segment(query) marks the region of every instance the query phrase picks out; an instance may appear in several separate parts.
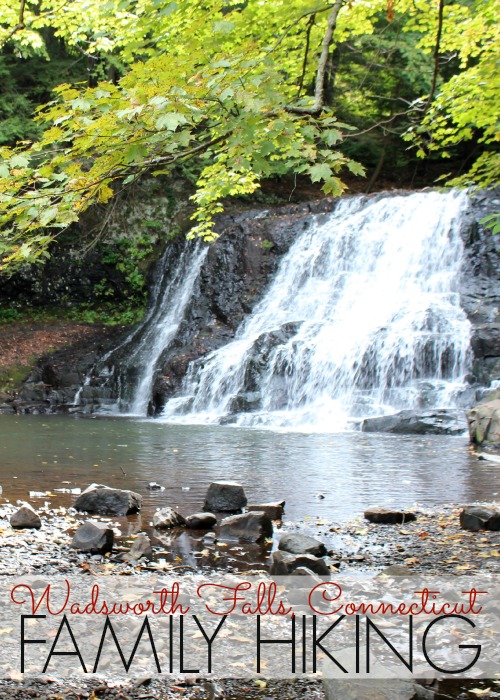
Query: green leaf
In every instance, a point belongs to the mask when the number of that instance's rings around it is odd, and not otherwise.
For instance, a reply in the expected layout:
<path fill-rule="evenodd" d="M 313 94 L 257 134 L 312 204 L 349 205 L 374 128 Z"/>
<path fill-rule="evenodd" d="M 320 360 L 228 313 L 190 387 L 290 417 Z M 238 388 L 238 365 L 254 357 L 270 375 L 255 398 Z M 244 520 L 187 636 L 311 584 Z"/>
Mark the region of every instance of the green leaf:
<path fill-rule="evenodd" d="M 330 167 L 325 163 L 312 166 L 309 170 L 309 172 L 312 182 L 316 182 L 329 179 L 332 175 L 332 171 Z"/>
<path fill-rule="evenodd" d="M 187 120 L 182 114 L 176 113 L 167 113 L 158 117 L 155 123 L 155 127 L 159 130 L 166 129 L 170 131 L 175 131 L 180 124 L 185 124 Z"/>

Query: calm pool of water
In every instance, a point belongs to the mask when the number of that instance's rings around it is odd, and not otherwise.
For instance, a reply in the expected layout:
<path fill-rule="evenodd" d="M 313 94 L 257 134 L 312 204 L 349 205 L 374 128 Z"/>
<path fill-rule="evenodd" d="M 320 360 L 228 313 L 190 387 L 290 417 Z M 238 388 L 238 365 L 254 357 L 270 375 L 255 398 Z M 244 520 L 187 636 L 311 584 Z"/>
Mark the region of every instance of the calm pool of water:
<path fill-rule="evenodd" d="M 360 515 L 368 505 L 389 505 L 406 506 L 417 502 L 422 505 L 494 499 L 500 489 L 498 464 L 478 460 L 470 453 L 466 438 L 433 436 L 417 437 L 354 433 L 322 434 L 289 433 L 215 426 L 183 426 L 127 419 L 97 419 L 51 416 L 0 416 L 0 482 L 4 499 L 27 499 L 29 492 L 79 487 L 83 489 L 92 481 L 135 490 L 144 495 L 143 519 L 159 506 L 171 506 L 187 514 L 201 509 L 207 487 L 213 480 L 236 480 L 243 484 L 251 503 L 286 499 L 286 520 L 297 520 L 309 516 L 322 516 L 339 521 Z M 52 504 L 71 505 L 73 498 L 70 494 L 58 494 L 49 499 Z M 151 480 L 166 487 L 163 492 L 151 492 L 145 488 Z"/>

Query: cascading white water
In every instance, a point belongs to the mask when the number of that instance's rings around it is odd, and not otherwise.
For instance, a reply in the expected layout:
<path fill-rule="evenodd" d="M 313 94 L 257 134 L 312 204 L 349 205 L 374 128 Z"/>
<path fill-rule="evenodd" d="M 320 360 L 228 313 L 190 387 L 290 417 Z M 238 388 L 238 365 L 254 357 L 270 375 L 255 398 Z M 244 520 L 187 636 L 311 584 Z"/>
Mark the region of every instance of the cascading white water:
<path fill-rule="evenodd" d="M 453 406 L 470 363 L 470 325 L 459 304 L 457 285 L 463 249 L 459 223 L 467 202 L 466 194 L 429 192 L 379 198 L 354 197 L 341 201 L 331 215 L 318 217 L 310 228 L 300 235 L 283 260 L 271 286 L 250 317 L 239 328 L 235 340 L 192 365 L 184 383 L 183 396 L 172 399 L 165 406 L 162 420 L 189 423 L 226 421 L 228 415 L 235 414 L 234 422 L 245 425 L 298 426 L 309 429 L 340 429 L 353 417 L 386 414 L 405 408 Z"/>
<path fill-rule="evenodd" d="M 158 275 L 152 294 L 154 303 L 141 325 L 118 346 L 108 353 L 102 360 L 103 365 L 117 351 L 132 348 L 122 361 L 122 368 L 133 367 L 138 374 L 135 384 L 132 388 L 132 396 L 130 400 L 122 396 L 111 407 L 112 413 L 117 413 L 146 416 L 151 398 L 153 382 L 158 361 L 175 337 L 183 319 L 186 308 L 193 295 L 193 290 L 208 250 L 207 246 L 202 247 L 189 245 L 184 250 L 176 262 L 173 276 L 166 285 L 163 275 Z M 162 262 L 161 269 L 168 267 L 168 249 L 167 256 Z M 110 373 L 105 367 L 100 374 Z"/>
<path fill-rule="evenodd" d="M 151 391 L 156 364 L 161 355 L 174 338 L 182 320 L 185 309 L 192 295 L 194 285 L 207 252 L 207 247 L 192 251 L 188 248 L 184 250 L 172 281 L 166 288 L 162 298 L 157 305 L 155 313 L 149 323 L 147 331 L 131 356 L 129 360 L 138 362 L 142 369 L 138 384 L 130 410 L 131 414 L 146 415 L 151 395 Z"/>

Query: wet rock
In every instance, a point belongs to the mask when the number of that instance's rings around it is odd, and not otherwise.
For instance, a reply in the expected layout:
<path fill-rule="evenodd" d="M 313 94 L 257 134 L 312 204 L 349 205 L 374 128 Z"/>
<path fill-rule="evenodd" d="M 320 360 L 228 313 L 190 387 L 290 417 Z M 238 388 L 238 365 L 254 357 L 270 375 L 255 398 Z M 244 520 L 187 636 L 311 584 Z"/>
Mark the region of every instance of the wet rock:
<path fill-rule="evenodd" d="M 321 542 L 312 537 L 296 533 L 292 533 L 283 536 L 280 540 L 278 547 L 281 550 L 295 555 L 308 554 L 320 557 L 326 555 L 327 551 L 325 545 Z"/>
<path fill-rule="evenodd" d="M 376 669 L 372 667 L 372 677 L 365 680 L 349 680 L 333 678 L 327 678 L 322 682 L 326 700 L 364 700 L 368 697 L 372 700 L 431 700 L 436 697 L 432 690 L 425 688 L 414 681 L 394 678 L 386 679 L 377 677 L 377 670 L 384 676 L 384 668 Z M 346 664 L 347 660 L 339 654 L 334 656 L 341 663 Z M 348 650 L 344 653 L 347 657 Z M 335 675 L 339 674 L 337 669 Z"/>
<path fill-rule="evenodd" d="M 282 520 L 285 505 L 285 501 L 253 505 L 248 505 L 247 509 L 249 512 L 258 511 L 263 512 L 267 514 L 271 520 Z"/>
<path fill-rule="evenodd" d="M 112 529 L 105 523 L 91 521 L 87 521 L 78 528 L 71 543 L 71 547 L 79 551 L 84 552 L 104 554 L 112 551 L 114 539 L 114 534 Z"/>
<path fill-rule="evenodd" d="M 215 515 L 211 513 L 207 512 L 201 512 L 190 515 L 186 519 L 185 524 L 187 528 L 191 529 L 208 530 L 216 524 L 217 520 Z"/>
<path fill-rule="evenodd" d="M 23 503 L 19 509 L 11 516 L 10 521 L 11 526 L 15 529 L 41 529 L 41 520 L 39 516 L 29 503 Z"/>
<path fill-rule="evenodd" d="M 142 503 L 142 496 L 132 491 L 113 488 L 104 485 L 96 484 L 91 484 L 77 499 L 74 504 L 74 508 L 79 511 L 83 511 L 105 515 L 113 515 L 122 516 L 136 513 L 140 510 Z"/>
<path fill-rule="evenodd" d="M 153 516 L 153 527 L 160 529 L 168 529 L 185 525 L 185 518 L 173 509 L 169 507 L 167 507 L 156 511 Z"/>
<path fill-rule="evenodd" d="M 466 506 L 461 512 L 459 517 L 461 528 L 472 531 L 478 531 L 484 529 L 496 530 L 500 529 L 500 513 L 490 508 L 479 506 Z"/>
<path fill-rule="evenodd" d="M 273 534 L 273 527 L 271 519 L 263 512 L 251 512 L 224 518 L 220 524 L 220 539 L 233 539 L 251 542 L 262 542 L 267 538 L 271 538 Z"/>
<path fill-rule="evenodd" d="M 395 564 L 386 567 L 376 575 L 379 576 L 398 577 L 402 577 L 415 576 L 416 572 L 404 566 Z"/>
<path fill-rule="evenodd" d="M 444 409 L 436 409 L 423 412 L 418 412 L 410 410 L 404 410 L 392 415 L 369 418 L 364 419 L 361 423 L 361 431 L 366 432 L 384 432 L 396 434 L 437 434 L 460 435 L 467 429 L 462 412 Z"/>
<path fill-rule="evenodd" d="M 147 486 L 146 488 L 151 491 L 161 491 L 165 488 L 156 482 L 150 482 Z"/>
<path fill-rule="evenodd" d="M 486 529 L 492 531 L 500 531 L 500 512 L 497 511 L 494 515 L 490 517 L 486 524 Z"/>
<path fill-rule="evenodd" d="M 483 358 L 500 356 L 500 323 L 477 326 L 474 330 L 471 339 L 471 347 L 476 357 Z"/>
<path fill-rule="evenodd" d="M 284 551 L 275 551 L 272 555 L 271 565 L 269 571 L 270 575 L 280 576 L 293 574 L 296 570 L 305 568 L 309 571 L 320 575 L 329 576 L 331 571 L 324 559 L 308 554 L 295 555 Z"/>
<path fill-rule="evenodd" d="M 216 512 L 238 512 L 247 505 L 247 499 L 245 495 L 243 487 L 239 483 L 226 481 L 211 483 L 207 492 L 204 505 L 204 510 Z"/>
<path fill-rule="evenodd" d="M 136 537 L 130 550 L 120 558 L 126 561 L 137 561 L 142 558 L 149 560 L 153 559 L 153 552 L 150 539 L 145 533 L 139 533 L 137 537 Z"/>
<path fill-rule="evenodd" d="M 372 523 L 381 524 L 400 524 L 416 520 L 416 516 L 414 512 L 397 510 L 384 507 L 373 507 L 368 509 L 364 513 L 364 517 Z"/>
<path fill-rule="evenodd" d="M 478 444 L 488 443 L 500 443 L 500 400 L 496 400 L 485 403 L 476 406 L 467 412 L 468 429 L 471 442 Z"/>

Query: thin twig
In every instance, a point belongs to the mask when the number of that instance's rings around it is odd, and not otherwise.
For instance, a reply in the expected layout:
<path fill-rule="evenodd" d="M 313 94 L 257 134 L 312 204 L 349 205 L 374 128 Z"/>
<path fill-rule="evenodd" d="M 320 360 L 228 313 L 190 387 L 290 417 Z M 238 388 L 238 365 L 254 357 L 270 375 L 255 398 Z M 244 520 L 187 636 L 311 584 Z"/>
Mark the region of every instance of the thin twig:
<path fill-rule="evenodd" d="M 25 8 L 26 4 L 26 0 L 21 0 L 19 15 L 17 25 L 13 28 L 9 34 L 0 44 L 0 48 L 3 48 L 17 32 L 22 30 L 25 28 L 24 17 Z"/>

